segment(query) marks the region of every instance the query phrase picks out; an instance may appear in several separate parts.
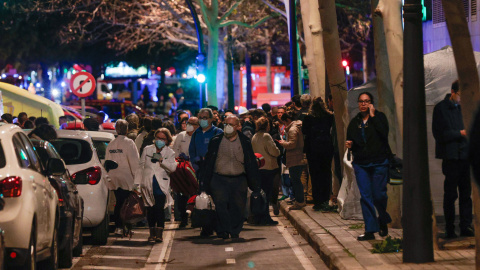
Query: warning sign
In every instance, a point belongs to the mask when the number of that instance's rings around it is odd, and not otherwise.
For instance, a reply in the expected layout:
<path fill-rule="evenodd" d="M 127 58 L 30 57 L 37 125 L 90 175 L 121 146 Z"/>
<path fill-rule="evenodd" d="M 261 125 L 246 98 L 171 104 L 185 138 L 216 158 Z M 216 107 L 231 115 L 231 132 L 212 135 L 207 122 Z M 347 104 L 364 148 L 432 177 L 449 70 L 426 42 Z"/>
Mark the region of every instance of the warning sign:
<path fill-rule="evenodd" d="M 93 75 L 87 72 L 80 72 L 73 75 L 70 81 L 70 88 L 73 93 L 74 94 L 79 97 L 86 97 L 92 95 L 94 92 L 96 85 Z"/>

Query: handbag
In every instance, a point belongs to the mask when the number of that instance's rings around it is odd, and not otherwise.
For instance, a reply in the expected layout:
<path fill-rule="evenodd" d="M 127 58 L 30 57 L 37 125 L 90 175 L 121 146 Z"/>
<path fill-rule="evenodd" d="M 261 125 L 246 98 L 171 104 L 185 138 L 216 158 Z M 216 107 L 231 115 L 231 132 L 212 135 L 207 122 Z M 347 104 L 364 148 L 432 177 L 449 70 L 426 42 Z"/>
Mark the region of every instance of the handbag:
<path fill-rule="evenodd" d="M 389 184 L 392 185 L 402 185 L 403 183 L 403 160 L 395 156 L 392 156 L 389 160 Z"/>
<path fill-rule="evenodd" d="M 213 200 L 211 196 L 206 194 L 207 193 L 202 191 L 200 195 L 196 196 L 195 201 L 195 205 L 191 216 L 192 228 L 207 227 L 214 227 L 216 223 L 216 219 L 215 206 Z"/>
<path fill-rule="evenodd" d="M 121 208 L 120 213 L 120 218 L 124 224 L 135 224 L 143 220 L 145 216 L 145 206 L 142 197 L 138 195 L 134 192 L 130 192 L 129 196 L 127 198 Z"/>

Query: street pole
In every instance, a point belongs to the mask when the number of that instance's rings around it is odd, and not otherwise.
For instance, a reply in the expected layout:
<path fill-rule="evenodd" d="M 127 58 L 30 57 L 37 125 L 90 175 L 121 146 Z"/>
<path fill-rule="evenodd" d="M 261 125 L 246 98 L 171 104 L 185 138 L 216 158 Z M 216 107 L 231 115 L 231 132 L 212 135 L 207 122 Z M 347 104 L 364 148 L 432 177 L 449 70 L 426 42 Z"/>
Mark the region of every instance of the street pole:
<path fill-rule="evenodd" d="M 198 44 L 198 54 L 202 54 L 203 52 L 203 32 L 202 32 L 197 13 L 194 6 L 193 5 L 191 0 L 186 0 L 186 2 L 189 8 L 194 21 L 197 36 Z M 200 108 L 204 107 L 202 88 L 203 88 L 203 83 L 199 83 L 199 102 Z"/>
<path fill-rule="evenodd" d="M 290 32 L 289 30 L 290 55 L 291 87 L 291 96 L 298 95 L 299 93 L 299 79 L 298 56 L 297 32 L 296 7 L 296 0 L 289 0 L 289 26 Z"/>
<path fill-rule="evenodd" d="M 422 18 L 422 9 L 421 0 L 405 0 L 404 9 L 404 59 L 403 63 L 404 77 L 404 109 L 403 113 L 404 123 L 404 141 L 403 145 L 404 167 L 403 176 L 404 180 L 403 199 L 403 215 L 402 219 L 403 231 L 403 263 L 425 263 L 434 261 L 432 226 L 432 206 L 430 190 L 427 144 L 427 133 L 424 73 Z"/>

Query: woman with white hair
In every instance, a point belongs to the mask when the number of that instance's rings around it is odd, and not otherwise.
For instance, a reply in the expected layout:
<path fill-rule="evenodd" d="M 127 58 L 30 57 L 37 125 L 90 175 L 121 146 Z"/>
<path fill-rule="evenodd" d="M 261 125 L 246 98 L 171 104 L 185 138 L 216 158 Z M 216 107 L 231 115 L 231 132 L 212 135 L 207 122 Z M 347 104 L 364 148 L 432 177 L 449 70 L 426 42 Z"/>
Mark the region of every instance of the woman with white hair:
<path fill-rule="evenodd" d="M 177 164 L 175 160 L 175 153 L 169 146 L 172 142 L 172 137 L 169 130 L 165 128 L 161 128 L 155 131 L 153 145 L 146 146 L 143 151 L 140 160 L 139 166 L 135 175 L 135 187 L 142 194 L 147 210 L 147 219 L 150 231 L 149 242 L 162 242 L 165 219 L 164 209 L 172 204 L 173 200 L 170 194 L 170 173 L 176 170 Z"/>
<path fill-rule="evenodd" d="M 111 169 L 108 173 L 111 180 L 107 184 L 110 190 L 114 191 L 116 202 L 114 213 L 116 229 L 115 234 L 120 236 L 124 236 L 124 226 L 121 221 L 120 216 L 120 210 L 128 196 L 134 185 L 134 176 L 137 170 L 139 162 L 139 157 L 137 148 L 134 141 L 130 139 L 126 136 L 128 131 L 128 122 L 124 120 L 120 119 L 116 121 L 115 127 L 118 137 L 111 141 L 107 147 L 106 152 L 105 160 L 110 160 L 115 161 L 119 166 L 115 169 Z"/>

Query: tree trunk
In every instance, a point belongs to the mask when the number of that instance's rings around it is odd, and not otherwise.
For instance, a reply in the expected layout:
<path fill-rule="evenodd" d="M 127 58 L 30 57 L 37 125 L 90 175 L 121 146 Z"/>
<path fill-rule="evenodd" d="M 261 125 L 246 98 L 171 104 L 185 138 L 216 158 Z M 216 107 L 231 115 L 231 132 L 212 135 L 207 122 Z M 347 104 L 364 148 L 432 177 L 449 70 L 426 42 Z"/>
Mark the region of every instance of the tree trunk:
<path fill-rule="evenodd" d="M 303 29 L 305 41 L 306 54 L 305 61 L 308 70 L 309 86 L 309 93 L 314 96 L 318 96 L 318 85 L 316 75 L 316 68 L 314 56 L 313 51 L 313 47 L 311 31 L 308 24 L 310 20 L 309 19 L 309 0 L 300 0 Z"/>
<path fill-rule="evenodd" d="M 362 47 L 362 55 L 363 73 L 363 82 L 366 83 L 368 79 L 368 73 L 367 52 L 367 44 L 363 44 Z"/>
<path fill-rule="evenodd" d="M 340 61 L 342 61 L 339 37 L 337 25 L 337 20 L 335 4 L 335 0 L 318 0 L 321 23 L 323 30 L 323 44 L 325 52 L 325 58 L 326 68 L 328 75 L 328 79 L 332 94 L 334 106 L 339 151 L 342 156 L 345 151 L 345 143 L 346 127 L 349 123 L 349 119 L 347 105 L 347 91 L 344 71 Z M 342 166 L 342 173 L 343 175 L 343 164 Z"/>
<path fill-rule="evenodd" d="M 398 125 L 397 134 L 397 147 L 396 152 L 397 156 L 402 157 L 403 142 L 401 138 L 403 138 L 403 65 L 402 67 L 403 59 L 403 39 L 402 16 L 401 12 L 402 0 L 380 0 L 376 9 L 375 8 L 375 13 L 384 18 L 384 31 L 386 39 L 387 49 L 388 54 L 391 80 L 393 87 L 397 120 Z"/>
<path fill-rule="evenodd" d="M 397 129 L 395 115 L 395 103 L 390 73 L 389 62 L 382 17 L 374 13 L 373 20 L 373 28 L 375 55 L 375 60 L 377 80 L 377 89 L 379 97 L 379 104 L 380 110 L 384 112 L 388 120 L 390 128 L 389 135 L 389 143 L 393 152 L 396 153 L 397 146 L 396 131 Z M 389 186 L 387 192 L 389 199 L 387 211 L 392 216 L 392 223 L 389 225 L 393 228 L 401 228 L 401 186 Z M 378 0 L 371 0 L 372 12 L 378 4 Z M 363 50 L 366 54 L 366 46 L 364 46 Z"/>
<path fill-rule="evenodd" d="M 206 81 L 207 85 L 207 94 L 208 100 L 207 104 L 210 105 L 218 106 L 217 97 L 217 86 L 216 88 L 217 80 L 217 65 L 219 53 L 219 29 L 214 27 L 209 30 L 208 43 L 207 66 L 207 77 Z"/>
<path fill-rule="evenodd" d="M 267 92 L 269 93 L 273 93 L 272 80 L 271 66 L 272 48 L 271 50 L 270 44 L 267 45 L 266 54 L 266 70 L 267 88 Z"/>
<path fill-rule="evenodd" d="M 318 4 L 318 0 L 309 0 L 309 20 L 308 24 L 311 32 L 313 59 L 315 67 L 317 87 L 317 91 L 313 95 L 321 97 L 326 101 L 325 88 L 325 57 L 323 45 L 323 31 L 320 16 Z"/>
<path fill-rule="evenodd" d="M 475 61 L 468 25 L 465 16 L 462 2 L 451 0 L 442 0 L 448 30 L 452 44 L 457 70 L 461 95 L 461 102 L 463 118 L 465 128 L 469 131 L 476 108 L 480 99 L 480 95 L 479 88 L 480 86 L 477 67 Z M 476 234 L 475 233 L 476 243 L 476 269 L 480 269 L 480 199 L 479 188 L 472 178 L 472 184 L 474 211 L 474 219 Z"/>

